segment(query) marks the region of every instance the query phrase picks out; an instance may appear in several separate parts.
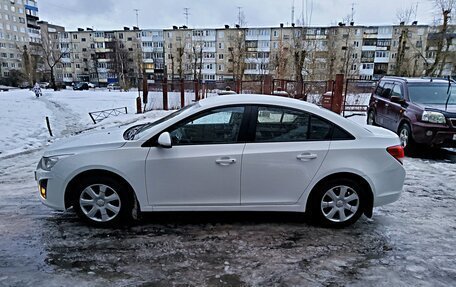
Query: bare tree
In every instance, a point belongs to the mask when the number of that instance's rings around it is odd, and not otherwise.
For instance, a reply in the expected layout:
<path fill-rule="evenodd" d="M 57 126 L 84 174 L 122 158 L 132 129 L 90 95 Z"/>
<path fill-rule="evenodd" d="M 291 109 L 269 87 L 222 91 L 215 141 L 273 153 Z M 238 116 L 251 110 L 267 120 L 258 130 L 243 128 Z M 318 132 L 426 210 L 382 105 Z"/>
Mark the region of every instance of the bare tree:
<path fill-rule="evenodd" d="M 111 56 L 113 61 L 113 67 L 116 74 L 119 80 L 120 85 L 124 90 L 128 90 L 130 86 L 130 80 L 128 76 L 129 71 L 131 67 L 130 63 L 129 54 L 128 50 L 125 48 L 125 44 L 117 38 L 113 37 L 112 40 L 112 52 Z"/>
<path fill-rule="evenodd" d="M 57 65 L 62 64 L 62 59 L 69 55 L 69 47 L 63 46 L 60 40 L 59 34 L 55 33 L 49 33 L 46 29 L 42 29 L 41 34 L 41 50 L 46 70 L 48 70 L 50 74 L 51 86 L 55 91 L 57 88 L 55 78 L 54 71 Z"/>
<path fill-rule="evenodd" d="M 237 81 L 243 79 L 246 67 L 245 58 L 246 60 L 246 54 L 247 50 L 245 44 L 245 29 L 234 29 L 236 30 L 231 30 L 229 36 L 228 34 L 229 45 L 228 49 L 230 57 L 230 60 L 232 64 L 232 69 L 233 80 Z"/>
<path fill-rule="evenodd" d="M 435 58 L 434 62 L 426 69 L 426 75 L 431 75 L 435 74 L 436 70 L 439 69 L 438 75 L 441 76 L 443 70 L 446 63 L 447 57 L 451 43 L 451 38 L 450 40 L 448 36 L 449 28 L 449 24 L 451 20 L 451 15 L 455 8 L 456 0 L 431 0 L 441 14 L 442 18 L 442 24 L 439 28 L 435 38 L 432 42 L 436 45 Z"/>
<path fill-rule="evenodd" d="M 21 52 L 22 58 L 22 73 L 24 77 L 24 79 L 28 81 L 29 84 L 34 84 L 37 80 L 37 69 L 36 58 L 31 55 L 27 45 L 25 45 L 22 47 L 16 45 L 16 48 Z"/>

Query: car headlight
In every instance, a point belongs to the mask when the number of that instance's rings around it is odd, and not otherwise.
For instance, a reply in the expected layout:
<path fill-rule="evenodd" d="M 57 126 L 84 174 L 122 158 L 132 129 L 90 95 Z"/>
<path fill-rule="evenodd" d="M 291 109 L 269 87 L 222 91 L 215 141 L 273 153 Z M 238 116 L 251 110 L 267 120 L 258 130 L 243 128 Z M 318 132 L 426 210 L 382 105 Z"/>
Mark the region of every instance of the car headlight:
<path fill-rule="evenodd" d="M 42 157 L 42 158 L 40 162 L 40 166 L 43 170 L 50 171 L 59 160 L 70 155 L 58 155 L 60 156 Z"/>
<path fill-rule="evenodd" d="M 424 111 L 422 115 L 422 121 L 426 122 L 442 124 L 445 124 L 446 122 L 445 116 L 442 113 L 430 111 Z"/>

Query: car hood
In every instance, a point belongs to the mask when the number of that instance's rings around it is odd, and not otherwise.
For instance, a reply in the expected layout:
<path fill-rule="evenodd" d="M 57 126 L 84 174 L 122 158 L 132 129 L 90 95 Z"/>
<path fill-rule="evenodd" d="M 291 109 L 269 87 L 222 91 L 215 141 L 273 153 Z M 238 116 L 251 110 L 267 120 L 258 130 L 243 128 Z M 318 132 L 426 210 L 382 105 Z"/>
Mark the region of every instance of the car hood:
<path fill-rule="evenodd" d="M 436 110 L 449 113 L 456 113 L 456 105 L 453 104 L 446 107 L 445 106 L 444 104 L 427 104 L 422 106 L 424 107 L 423 108 L 427 110 Z"/>
<path fill-rule="evenodd" d="M 108 129 L 98 132 L 94 132 L 82 134 L 65 139 L 60 140 L 54 143 L 45 150 L 44 156 L 51 156 L 69 154 L 75 154 L 88 151 L 104 150 L 109 149 L 114 149 L 122 147 L 126 142 L 123 136 L 124 128 L 117 127 L 115 128 Z"/>

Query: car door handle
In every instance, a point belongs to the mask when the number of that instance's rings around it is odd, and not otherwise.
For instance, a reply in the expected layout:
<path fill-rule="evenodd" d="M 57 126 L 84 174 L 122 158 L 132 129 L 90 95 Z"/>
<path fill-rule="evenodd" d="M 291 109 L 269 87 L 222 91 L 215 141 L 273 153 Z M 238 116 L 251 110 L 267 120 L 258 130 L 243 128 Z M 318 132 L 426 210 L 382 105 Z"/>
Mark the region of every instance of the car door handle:
<path fill-rule="evenodd" d="M 385 103 L 385 107 L 389 107 L 389 104 L 387 103 Z"/>
<path fill-rule="evenodd" d="M 309 161 L 317 158 L 317 154 L 307 153 L 302 153 L 297 156 L 297 159 L 303 161 Z"/>
<path fill-rule="evenodd" d="M 215 161 L 217 165 L 218 164 L 224 166 L 230 165 L 236 163 L 236 159 L 234 158 L 227 157 L 223 157 L 221 158 L 220 158 Z"/>

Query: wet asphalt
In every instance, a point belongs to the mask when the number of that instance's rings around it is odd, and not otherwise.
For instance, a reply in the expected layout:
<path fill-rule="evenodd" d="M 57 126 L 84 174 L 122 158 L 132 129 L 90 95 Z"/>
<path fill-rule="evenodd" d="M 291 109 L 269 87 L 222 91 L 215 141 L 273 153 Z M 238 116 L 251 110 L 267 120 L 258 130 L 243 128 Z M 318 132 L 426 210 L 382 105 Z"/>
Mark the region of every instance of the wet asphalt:
<path fill-rule="evenodd" d="M 445 150 L 429 150 L 406 157 L 404 165 L 408 174 L 400 201 L 374 210 L 373 219 L 363 218 L 348 228 L 336 230 L 316 227 L 308 224 L 304 215 L 291 213 L 148 213 L 132 226 L 115 229 L 99 229 L 87 226 L 71 211 L 61 213 L 50 210 L 40 203 L 33 173 L 41 151 L 33 151 L 2 159 L 0 165 L 0 286 L 456 286 L 456 178 L 456 153 Z"/>

